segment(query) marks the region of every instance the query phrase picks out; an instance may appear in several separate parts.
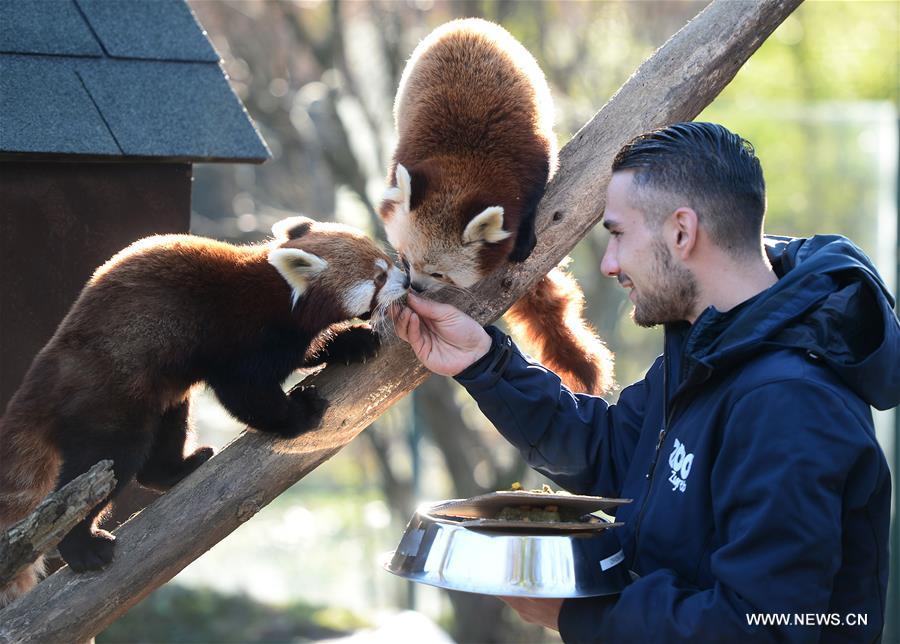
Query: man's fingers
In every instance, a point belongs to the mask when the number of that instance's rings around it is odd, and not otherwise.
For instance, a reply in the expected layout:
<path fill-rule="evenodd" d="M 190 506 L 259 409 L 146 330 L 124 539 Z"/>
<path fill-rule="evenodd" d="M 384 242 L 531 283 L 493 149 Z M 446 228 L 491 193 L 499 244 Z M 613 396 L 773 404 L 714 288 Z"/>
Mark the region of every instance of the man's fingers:
<path fill-rule="evenodd" d="M 523 620 L 530 623 L 538 624 L 559 631 L 558 621 L 563 599 L 555 598 L 540 599 L 536 598 L 516 597 L 500 596 L 499 598 L 516 611 Z"/>
<path fill-rule="evenodd" d="M 435 319 L 451 315 L 457 310 L 453 306 L 424 298 L 409 292 L 407 300 L 409 306 L 424 319 Z"/>
<path fill-rule="evenodd" d="M 424 324 L 422 318 L 409 308 L 404 308 L 396 318 L 394 323 L 397 336 L 408 343 L 418 355 L 422 350 L 425 343 L 424 332 Z"/>
<path fill-rule="evenodd" d="M 421 318 L 414 312 L 410 311 L 409 320 L 407 327 L 408 341 L 417 352 L 422 342 L 422 331 Z"/>
<path fill-rule="evenodd" d="M 394 319 L 395 330 L 398 336 L 404 341 L 409 342 L 409 323 L 412 312 L 409 308 L 404 307 L 397 317 Z"/>

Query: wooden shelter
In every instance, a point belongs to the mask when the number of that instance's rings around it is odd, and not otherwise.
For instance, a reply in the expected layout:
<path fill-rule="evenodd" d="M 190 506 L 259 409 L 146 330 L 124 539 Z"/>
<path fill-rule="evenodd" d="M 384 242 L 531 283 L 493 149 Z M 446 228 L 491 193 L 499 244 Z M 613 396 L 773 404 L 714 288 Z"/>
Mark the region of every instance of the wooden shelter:
<path fill-rule="evenodd" d="M 20 0 L 0 0 L 0 319 L 0 410 L 4 409 L 38 350 L 45 344 L 95 268 L 128 243 L 150 234 L 189 231 L 193 162 L 264 162 L 269 151 L 228 82 L 217 54 L 184 0 Z"/>

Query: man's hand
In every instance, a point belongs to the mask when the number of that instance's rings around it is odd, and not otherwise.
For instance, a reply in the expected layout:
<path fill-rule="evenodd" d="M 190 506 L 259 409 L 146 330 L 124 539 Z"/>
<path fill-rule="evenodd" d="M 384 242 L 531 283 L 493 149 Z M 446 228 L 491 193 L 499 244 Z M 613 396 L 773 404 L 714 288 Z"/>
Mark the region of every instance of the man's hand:
<path fill-rule="evenodd" d="M 563 600 L 554 598 L 499 597 L 517 612 L 522 620 L 526 622 L 540 625 L 558 631 L 559 629 L 558 622 Z"/>
<path fill-rule="evenodd" d="M 418 359 L 431 371 L 440 375 L 455 376 L 487 353 L 491 346 L 491 338 L 477 322 L 451 305 L 434 302 L 409 293 L 406 306 L 394 320 L 398 336 L 409 343 Z"/>

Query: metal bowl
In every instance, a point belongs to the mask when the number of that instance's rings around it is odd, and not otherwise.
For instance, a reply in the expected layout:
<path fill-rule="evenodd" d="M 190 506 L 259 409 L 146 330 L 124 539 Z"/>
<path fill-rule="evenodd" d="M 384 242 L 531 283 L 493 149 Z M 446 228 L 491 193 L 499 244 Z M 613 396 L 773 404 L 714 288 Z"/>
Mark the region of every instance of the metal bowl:
<path fill-rule="evenodd" d="M 536 534 L 480 532 L 467 529 L 456 522 L 429 513 L 432 508 L 423 506 L 417 510 L 407 527 L 398 547 L 384 566 L 389 572 L 416 582 L 460 591 L 503 596 L 570 598 L 617 594 L 631 581 L 618 540 L 610 529 L 586 534 L 572 533 Z"/>

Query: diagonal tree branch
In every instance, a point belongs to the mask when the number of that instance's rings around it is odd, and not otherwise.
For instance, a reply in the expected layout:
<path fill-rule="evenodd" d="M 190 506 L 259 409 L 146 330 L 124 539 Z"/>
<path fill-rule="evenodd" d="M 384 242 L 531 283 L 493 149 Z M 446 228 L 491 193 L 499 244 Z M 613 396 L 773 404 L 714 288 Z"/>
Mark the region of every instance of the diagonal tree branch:
<path fill-rule="evenodd" d="M 318 430 L 293 440 L 275 440 L 252 431 L 246 432 L 187 479 L 117 530 L 117 558 L 110 567 L 100 573 L 76 575 L 64 568 L 40 584 L 31 593 L 0 612 L 0 642 L 86 641 L 244 522 L 275 497 L 343 447 L 392 404 L 420 384 L 427 374 L 404 344 L 395 343 L 386 347 L 378 358 L 363 366 L 330 368 L 312 378 L 331 403 Z M 643 64 L 600 112 L 562 150 L 559 170 L 541 204 L 538 219 L 538 245 L 528 261 L 486 279 L 473 290 L 476 300 L 448 299 L 484 323 L 495 320 L 538 279 L 558 263 L 601 217 L 610 163 L 616 151 L 629 138 L 654 127 L 695 117 L 725 86 L 758 46 L 799 4 L 801 0 L 760 0 L 753 2 L 714 1 Z"/>

